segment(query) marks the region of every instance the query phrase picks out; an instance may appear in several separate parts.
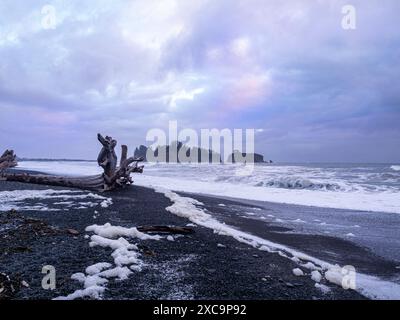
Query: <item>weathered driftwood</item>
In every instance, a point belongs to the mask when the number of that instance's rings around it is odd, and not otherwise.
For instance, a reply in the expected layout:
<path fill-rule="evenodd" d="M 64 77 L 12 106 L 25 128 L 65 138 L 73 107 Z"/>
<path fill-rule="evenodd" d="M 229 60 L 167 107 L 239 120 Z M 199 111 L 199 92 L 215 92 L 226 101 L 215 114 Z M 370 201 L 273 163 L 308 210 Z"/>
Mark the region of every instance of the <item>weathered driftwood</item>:
<path fill-rule="evenodd" d="M 105 191 L 113 190 L 133 183 L 130 174 L 136 172 L 142 173 L 144 167 L 137 165 L 144 159 L 140 158 L 127 158 L 127 154 L 128 150 L 127 146 L 123 145 L 122 149 L 120 165 L 117 167 L 117 158 L 114 149 L 118 142 L 107 135 L 105 138 L 100 134 L 98 134 L 98 139 L 103 146 L 97 159 L 99 166 L 103 167 L 104 173 L 99 175 L 76 177 L 41 174 L 33 174 L 13 172 L 2 172 L 0 177 L 8 181 L 14 181 L 37 184 L 69 187 L 73 188 L 90 189 Z M 9 168 L 12 166 L 4 164 L 4 168 Z M 5 152 L 2 157 L 7 153 Z"/>
<path fill-rule="evenodd" d="M 13 181 L 27 183 L 46 185 L 66 187 L 97 190 L 102 191 L 104 182 L 102 175 L 91 176 L 75 177 L 61 176 L 57 175 L 37 174 L 19 173 L 7 172 L 2 174 L 3 178 L 8 181 Z"/>
<path fill-rule="evenodd" d="M 139 226 L 138 228 L 137 226 L 137 230 L 144 233 L 162 233 L 181 234 L 191 234 L 195 231 L 191 228 L 186 227 L 168 226 Z"/>
<path fill-rule="evenodd" d="M 6 150 L 0 157 L 0 170 L 5 170 L 3 169 L 11 168 L 17 166 L 17 164 L 16 155 L 15 155 L 13 150 Z"/>
<path fill-rule="evenodd" d="M 138 166 L 139 162 L 143 161 L 143 158 L 135 158 L 133 157 L 127 158 L 128 149 L 126 145 L 122 145 L 121 158 L 119 167 L 117 167 L 117 157 L 114 150 L 117 142 L 110 137 L 106 136 L 105 139 L 102 135 L 98 134 L 98 139 L 103 146 L 103 147 L 98 156 L 98 164 L 103 168 L 104 190 L 112 190 L 119 187 L 130 184 L 133 182 L 129 174 L 136 172 L 141 173 L 143 172 L 143 166 Z"/>

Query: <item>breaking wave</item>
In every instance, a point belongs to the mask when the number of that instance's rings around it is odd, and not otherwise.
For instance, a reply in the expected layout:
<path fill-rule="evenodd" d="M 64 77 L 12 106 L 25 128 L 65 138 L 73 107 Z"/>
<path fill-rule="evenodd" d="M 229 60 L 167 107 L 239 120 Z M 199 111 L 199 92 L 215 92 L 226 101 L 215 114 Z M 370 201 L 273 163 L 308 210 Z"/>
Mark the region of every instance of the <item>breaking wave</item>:
<path fill-rule="evenodd" d="M 208 194 L 219 196 L 252 200 L 322 207 L 367 211 L 400 213 L 400 164 L 368 164 L 277 164 L 273 165 L 256 164 L 253 171 L 248 174 L 238 174 L 238 165 L 204 165 L 146 164 L 146 169 L 143 175 L 135 176 L 136 183 L 142 186 L 159 186 L 175 191 Z M 26 162 L 22 161 L 19 169 L 36 170 L 47 173 L 68 174 L 94 174 L 98 168 L 96 162 L 46 162 L 36 161 Z"/>
<path fill-rule="evenodd" d="M 263 177 L 247 176 L 243 177 L 237 176 L 227 176 L 225 175 L 217 177 L 214 181 L 219 182 L 239 183 L 259 187 L 270 187 L 288 189 L 304 189 L 311 190 L 334 191 L 348 191 L 349 188 L 347 188 L 343 185 L 337 183 L 329 182 L 318 182 L 310 180 L 306 178 L 300 177 L 285 176 L 277 177 L 272 177 L 267 180 Z"/>
<path fill-rule="evenodd" d="M 258 183 L 257 186 L 274 187 L 278 188 L 293 189 L 304 189 L 317 190 L 338 191 L 345 191 L 345 188 L 336 183 L 330 183 L 314 182 L 310 180 L 302 178 L 285 177 L 281 178 Z"/>

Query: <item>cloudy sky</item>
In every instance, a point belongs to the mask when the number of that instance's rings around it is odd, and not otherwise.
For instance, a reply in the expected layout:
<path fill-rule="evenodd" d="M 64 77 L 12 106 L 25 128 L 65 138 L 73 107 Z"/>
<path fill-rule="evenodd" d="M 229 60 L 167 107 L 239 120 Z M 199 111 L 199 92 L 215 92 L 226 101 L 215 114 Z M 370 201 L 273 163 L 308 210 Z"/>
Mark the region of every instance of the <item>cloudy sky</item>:
<path fill-rule="evenodd" d="M 277 161 L 400 162 L 400 31 L 399 22 L 400 2 L 396 0 L 224 0 L 52 1 L 1 0 L 0 6 L 0 149 L 13 148 L 21 157 L 61 157 L 95 159 L 99 150 L 96 133 L 100 132 L 111 135 L 132 147 L 144 143 L 147 131 L 152 128 L 167 128 L 169 120 L 177 120 L 180 128 L 256 128 L 256 150 Z M 342 27 L 342 7 L 351 3 L 356 10 L 356 30 L 347 30 Z"/>

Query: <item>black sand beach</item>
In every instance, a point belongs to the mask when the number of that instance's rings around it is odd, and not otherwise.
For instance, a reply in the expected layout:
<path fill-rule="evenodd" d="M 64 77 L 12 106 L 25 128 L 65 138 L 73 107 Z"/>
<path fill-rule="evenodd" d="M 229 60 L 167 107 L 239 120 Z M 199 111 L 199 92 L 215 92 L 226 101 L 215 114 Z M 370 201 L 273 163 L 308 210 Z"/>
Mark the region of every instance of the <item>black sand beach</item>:
<path fill-rule="evenodd" d="M 0 272 L 4 283 L 8 281 L 16 290 L 2 293 L 2 298 L 17 299 L 49 299 L 67 295 L 81 288 L 81 284 L 71 278 L 72 274 L 83 271 L 89 266 L 99 262 L 112 262 L 112 250 L 99 247 L 90 248 L 86 227 L 95 224 L 102 225 L 106 223 L 129 228 L 146 225 L 191 226 L 195 233 L 174 237 L 174 241 L 168 241 L 165 237 L 159 241 L 135 239 L 146 267 L 131 275 L 127 281 L 109 281 L 103 299 L 366 299 L 358 293 L 324 282 L 331 290 L 324 294 L 309 277 L 295 277 L 292 271 L 298 264 L 276 254 L 257 250 L 230 237 L 217 235 L 210 229 L 191 224 L 187 219 L 178 217 L 164 209 L 173 203 L 162 194 L 147 188 L 133 186 L 123 190 L 100 195 L 113 198 L 113 205 L 106 207 L 70 207 L 65 210 L 53 211 L 34 209 L 2 212 L 0 216 Z M 344 265 L 356 265 L 357 271 L 389 278 L 398 272 L 397 263 L 380 257 L 368 249 L 337 237 L 321 235 L 298 233 L 289 227 L 277 225 L 251 216 L 251 211 L 258 210 L 274 213 L 274 204 L 240 201 L 193 194 L 180 194 L 203 202 L 203 207 L 220 221 L 268 240 L 285 245 L 329 262 Z M 0 181 L 0 191 L 27 190 L 69 190 L 64 188 Z M 57 275 L 57 285 L 54 291 L 42 289 L 41 283 L 43 276 L 41 270 L 44 265 L 54 265 Z M 39 205 L 51 207 L 53 200 L 37 198 L 23 201 L 32 207 Z M 286 210 L 309 210 L 304 207 L 289 206 Z"/>
<path fill-rule="evenodd" d="M 315 282 L 308 277 L 295 277 L 291 271 L 298 266 L 293 262 L 276 254 L 257 250 L 230 237 L 217 235 L 210 230 L 196 225 L 194 234 L 175 237 L 175 241 L 159 240 L 135 240 L 140 249 L 145 266 L 142 271 L 134 272 L 127 281 L 110 280 L 104 295 L 103 299 L 304 299 L 365 299 L 353 290 L 346 290 L 331 284 L 327 284 L 331 289 L 330 293 L 325 293 L 315 287 Z M 113 198 L 113 204 L 107 208 L 71 209 L 67 211 L 21 211 L 17 213 L 0 213 L 0 226 L 14 220 L 20 222 L 29 218 L 25 223 L 24 232 L 12 229 L 7 229 L 0 232 L 0 271 L 10 277 L 18 290 L 8 297 L 12 299 L 49 299 L 67 295 L 83 286 L 70 278 L 72 274 L 84 271 L 86 267 L 98 262 L 112 262 L 111 250 L 99 247 L 89 248 L 85 230 L 88 225 L 110 223 L 118 226 L 131 227 L 143 225 L 163 225 L 186 226 L 190 221 L 171 214 L 164 209 L 172 204 L 165 196 L 150 189 L 134 186 L 108 195 Z M 45 265 L 55 266 L 57 277 L 57 285 L 55 290 L 44 290 L 40 284 L 44 275 L 40 272 Z M 302 235 L 285 235 L 274 231 L 280 231 L 271 226 L 267 232 L 272 238 L 288 244 L 309 242 L 309 237 Z M 61 190 L 58 188 L 1 181 L 0 190 L 41 190 L 48 189 Z M 219 203 L 226 203 L 225 210 L 235 203 L 225 200 L 219 200 L 202 196 L 201 200 L 206 206 L 216 211 Z M 354 248 L 338 240 L 319 237 L 318 242 L 331 243 L 339 241 L 338 245 L 353 250 Z M 258 223 L 253 223 L 254 233 L 260 232 L 257 228 Z M 230 220 L 239 227 L 241 222 Z M 46 203 L 47 199 L 41 199 L 40 203 Z M 25 285 L 19 285 L 23 280 Z"/>

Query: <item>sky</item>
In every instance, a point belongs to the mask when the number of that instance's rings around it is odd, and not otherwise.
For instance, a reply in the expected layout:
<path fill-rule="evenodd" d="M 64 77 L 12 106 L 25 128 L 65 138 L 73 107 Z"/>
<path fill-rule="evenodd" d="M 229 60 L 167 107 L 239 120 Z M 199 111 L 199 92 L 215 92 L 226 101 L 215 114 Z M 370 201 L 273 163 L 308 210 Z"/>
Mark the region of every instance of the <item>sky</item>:
<path fill-rule="evenodd" d="M 13 148 L 20 157 L 37 157 L 95 159 L 101 147 L 95 136 L 99 132 L 112 136 L 132 149 L 139 144 L 146 144 L 146 133 L 153 128 L 167 129 L 169 121 L 177 121 L 179 129 L 248 128 L 256 129 L 255 141 L 256 151 L 275 161 L 304 162 L 377 162 L 400 163 L 400 29 L 399 22 L 400 2 L 396 0 L 190 0 L 151 0 L 123 1 L 119 0 L 49 1 L 1 0 L 0 5 L 0 149 Z M 343 20 L 349 12 L 343 10 L 344 5 L 352 5 L 352 28 L 343 28 Z"/>

